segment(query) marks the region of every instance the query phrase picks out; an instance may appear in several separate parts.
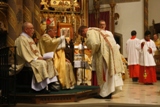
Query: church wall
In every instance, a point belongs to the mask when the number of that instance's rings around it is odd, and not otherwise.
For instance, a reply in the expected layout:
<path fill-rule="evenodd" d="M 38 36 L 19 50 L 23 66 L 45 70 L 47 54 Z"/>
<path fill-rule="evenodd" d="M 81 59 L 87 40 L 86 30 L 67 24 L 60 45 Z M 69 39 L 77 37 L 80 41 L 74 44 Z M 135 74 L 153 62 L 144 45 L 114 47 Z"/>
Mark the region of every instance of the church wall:
<path fill-rule="evenodd" d="M 137 32 L 137 37 L 141 39 L 143 38 L 144 30 L 144 8 L 143 4 L 144 0 L 139 0 L 141 1 L 134 2 L 118 3 L 116 4 L 115 9 L 115 13 L 118 13 L 120 16 L 118 20 L 115 20 L 119 22 L 117 23 L 119 24 L 115 25 L 115 32 L 122 35 L 122 42 L 121 46 L 122 50 L 122 54 L 126 57 L 126 52 L 125 48 L 126 48 L 125 44 L 128 38 L 129 40 L 130 36 L 130 32 L 133 30 L 136 30 Z M 90 2 L 89 9 L 90 12 L 94 7 L 93 6 L 93 4 L 92 0 Z"/>
<path fill-rule="evenodd" d="M 122 34 L 123 44 L 123 54 L 126 58 L 126 52 L 125 48 L 126 48 L 125 44 L 127 40 L 130 36 L 130 33 L 133 29 L 137 31 L 137 37 L 140 39 L 142 39 L 144 34 L 144 13 L 143 4 L 144 0 L 140 0 L 140 2 L 121 3 L 118 3 L 115 8 L 115 12 L 118 13 L 119 13 L 120 17 L 118 20 L 118 25 L 115 25 L 115 32 Z M 152 26 L 152 21 L 154 18 L 155 22 L 156 23 L 160 23 L 160 14 L 159 12 L 160 8 L 159 3 L 160 5 L 160 0 L 148 0 L 148 27 L 151 26 Z"/>
<path fill-rule="evenodd" d="M 159 13 L 160 7 L 160 0 L 148 0 L 148 5 L 149 3 L 148 8 L 149 8 L 148 11 L 148 22 L 149 26 L 152 26 L 152 21 L 154 18 L 155 22 L 156 23 L 160 23 L 160 11 Z"/>
<path fill-rule="evenodd" d="M 130 37 L 130 33 L 132 30 L 136 30 L 137 32 L 137 37 L 141 39 L 143 38 L 144 28 L 143 9 L 143 0 L 141 0 L 137 2 L 120 3 L 116 4 L 115 11 L 115 12 L 119 14 L 120 16 L 118 20 L 118 25 L 115 25 L 115 32 L 122 34 L 122 39 L 123 43 L 122 46 L 123 50 L 122 54 L 123 54 L 125 58 L 126 56 L 126 49 L 125 51 L 126 45 L 125 47 L 127 39 L 131 38 Z"/>

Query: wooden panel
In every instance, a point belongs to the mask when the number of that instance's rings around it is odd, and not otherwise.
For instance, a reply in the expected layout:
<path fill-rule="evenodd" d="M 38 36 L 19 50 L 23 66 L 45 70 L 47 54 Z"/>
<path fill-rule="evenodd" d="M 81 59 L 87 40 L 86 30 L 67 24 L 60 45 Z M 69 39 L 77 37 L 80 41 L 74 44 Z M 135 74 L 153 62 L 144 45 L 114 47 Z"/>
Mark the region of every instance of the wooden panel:
<path fill-rule="evenodd" d="M 156 33 L 160 33 L 160 23 L 156 23 L 155 25 L 154 23 L 154 28 L 156 32 Z"/>
<path fill-rule="evenodd" d="M 156 69 L 157 79 L 160 80 L 160 55 L 155 55 L 154 57 L 156 64 Z"/>

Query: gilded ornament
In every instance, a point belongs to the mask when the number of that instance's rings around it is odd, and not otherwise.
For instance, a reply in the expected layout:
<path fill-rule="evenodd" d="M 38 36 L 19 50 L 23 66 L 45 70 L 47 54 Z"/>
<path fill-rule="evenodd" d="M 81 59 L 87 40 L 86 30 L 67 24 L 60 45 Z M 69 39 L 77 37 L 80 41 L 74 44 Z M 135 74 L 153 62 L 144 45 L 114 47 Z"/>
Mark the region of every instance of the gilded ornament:
<path fill-rule="evenodd" d="M 146 68 L 143 75 L 144 79 L 148 78 L 147 77 L 147 75 Z"/>
<path fill-rule="evenodd" d="M 8 4 L 4 2 L 1 2 L 0 0 L 0 10 L 5 11 L 7 10 L 8 6 Z"/>

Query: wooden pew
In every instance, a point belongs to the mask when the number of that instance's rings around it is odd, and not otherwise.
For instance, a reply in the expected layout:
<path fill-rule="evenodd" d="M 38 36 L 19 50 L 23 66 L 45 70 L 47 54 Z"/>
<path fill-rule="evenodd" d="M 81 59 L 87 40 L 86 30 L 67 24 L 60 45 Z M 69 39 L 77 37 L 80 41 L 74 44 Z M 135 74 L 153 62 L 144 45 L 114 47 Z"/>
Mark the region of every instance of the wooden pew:
<path fill-rule="evenodd" d="M 160 80 L 160 50 L 157 50 L 155 53 L 154 57 L 156 64 L 156 69 L 157 79 Z M 160 23 L 155 23 L 154 19 L 153 22 L 153 29 L 154 27 L 153 33 L 155 33 L 160 34 Z"/>
<path fill-rule="evenodd" d="M 0 48 L 0 87 L 1 93 L 0 100 L 0 104 L 5 105 L 9 105 L 14 104 L 15 106 L 16 100 L 16 84 L 15 79 L 16 81 L 16 75 L 12 76 L 9 76 L 9 72 L 11 64 L 12 63 L 16 64 L 16 58 L 15 53 L 16 47 L 2 47 L 4 48 Z M 16 71 L 16 67 L 14 65 L 13 69 L 14 67 L 14 71 Z M 12 98 L 11 96 L 12 93 Z"/>

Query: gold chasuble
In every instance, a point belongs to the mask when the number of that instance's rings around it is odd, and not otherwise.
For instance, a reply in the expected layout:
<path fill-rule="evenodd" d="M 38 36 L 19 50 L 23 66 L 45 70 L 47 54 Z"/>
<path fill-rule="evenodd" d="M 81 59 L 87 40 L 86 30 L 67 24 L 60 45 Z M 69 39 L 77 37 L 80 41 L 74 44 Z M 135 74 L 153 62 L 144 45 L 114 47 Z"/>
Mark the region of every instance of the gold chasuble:
<path fill-rule="evenodd" d="M 57 50 L 54 57 L 54 63 L 55 67 L 57 70 L 59 74 L 59 79 L 62 85 L 62 88 L 66 89 L 71 88 L 73 87 L 76 82 L 75 79 L 72 66 L 70 62 L 67 62 L 65 57 L 65 53 L 63 49 L 59 49 L 61 50 Z"/>
<path fill-rule="evenodd" d="M 105 63 L 102 61 L 105 61 L 107 65 L 106 64 L 109 74 L 109 76 L 112 76 L 116 74 L 117 73 L 122 73 L 124 72 L 124 68 L 120 53 L 117 45 L 113 37 L 112 37 L 105 32 L 105 30 L 102 30 L 98 28 L 89 28 L 89 30 L 87 32 L 87 37 L 86 44 L 88 48 L 92 50 L 93 59 L 93 63 L 94 63 L 96 67 L 95 68 L 97 76 L 97 80 L 99 85 L 103 84 L 105 82 L 104 77 L 103 69 L 102 65 Z"/>
<path fill-rule="evenodd" d="M 160 39 L 158 39 L 155 41 L 154 42 L 156 46 L 156 47 L 160 48 Z"/>
<path fill-rule="evenodd" d="M 158 40 L 154 41 L 155 44 L 157 49 L 155 52 L 155 55 L 159 55 L 160 53 L 159 48 L 160 50 L 160 39 L 156 39 Z"/>
<path fill-rule="evenodd" d="M 51 38 L 48 34 L 44 34 L 40 39 L 37 45 L 38 45 L 40 51 L 42 55 L 45 53 L 50 52 L 54 52 L 54 56 L 53 60 L 55 69 L 59 72 L 58 73 L 59 79 L 63 89 L 70 88 L 74 86 L 75 82 L 75 78 L 73 73 L 73 69 L 71 63 L 69 63 L 66 61 L 64 49 L 61 49 L 57 50 L 62 41 L 61 38 Z"/>
<path fill-rule="evenodd" d="M 55 76 L 56 74 L 57 76 L 57 74 L 53 66 L 53 62 L 52 59 L 49 59 L 45 61 L 46 60 L 37 60 L 38 57 L 41 57 L 40 53 L 35 43 L 31 37 L 24 33 L 22 33 L 15 41 L 15 45 L 17 48 L 16 47 L 17 55 L 17 71 L 20 71 L 23 67 L 25 64 L 29 64 L 32 68 L 33 72 L 37 82 L 39 83 L 40 82 L 47 78 L 51 78 Z"/>

